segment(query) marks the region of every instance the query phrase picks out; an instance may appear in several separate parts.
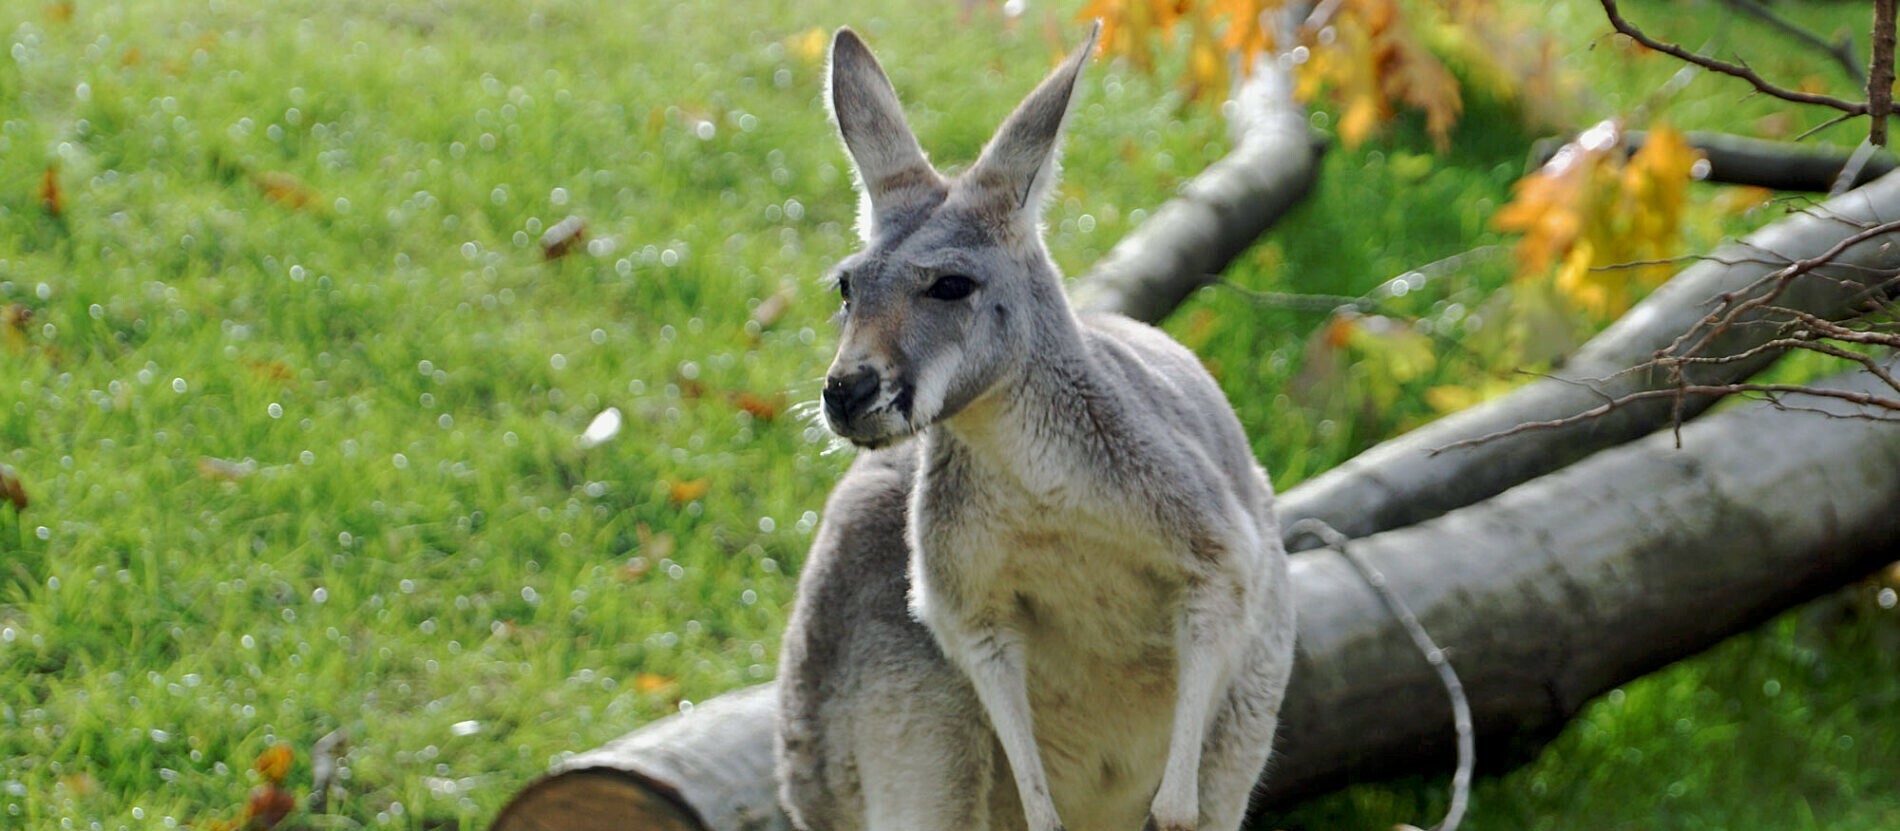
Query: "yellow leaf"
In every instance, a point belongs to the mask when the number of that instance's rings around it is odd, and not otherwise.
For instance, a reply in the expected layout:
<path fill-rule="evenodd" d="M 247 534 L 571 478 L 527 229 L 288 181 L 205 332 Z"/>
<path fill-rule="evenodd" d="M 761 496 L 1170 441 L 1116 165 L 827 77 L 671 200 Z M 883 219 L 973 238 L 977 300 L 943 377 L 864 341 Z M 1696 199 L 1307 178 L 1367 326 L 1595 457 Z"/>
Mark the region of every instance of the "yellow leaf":
<path fill-rule="evenodd" d="M 1468 408 L 1512 389 L 1512 383 L 1496 378 L 1485 378 L 1471 386 L 1444 385 L 1427 388 L 1422 395 L 1426 403 L 1441 414 L 1449 413 Z"/>
<path fill-rule="evenodd" d="M 677 505 L 683 505 L 704 497 L 710 491 L 710 484 L 708 480 L 703 478 L 684 481 L 673 480 L 669 481 L 669 500 Z"/>
<path fill-rule="evenodd" d="M 788 51 L 808 63 L 816 63 L 824 59 L 828 41 L 826 33 L 822 27 L 814 26 L 799 34 L 794 35 L 786 40 Z"/>
<path fill-rule="evenodd" d="M 677 686 L 674 679 L 655 673 L 643 672 L 636 674 L 633 683 L 635 690 L 643 694 L 650 694 L 667 691 Z"/>
<path fill-rule="evenodd" d="M 58 181 L 58 168 L 56 163 L 47 166 L 43 171 L 38 188 L 37 193 L 43 207 L 48 214 L 56 218 L 63 214 L 64 206 L 64 197 Z"/>
<path fill-rule="evenodd" d="M 267 749 L 254 760 L 253 767 L 268 783 L 281 783 L 287 776 L 294 757 L 291 747 L 285 743 L 278 743 Z"/>

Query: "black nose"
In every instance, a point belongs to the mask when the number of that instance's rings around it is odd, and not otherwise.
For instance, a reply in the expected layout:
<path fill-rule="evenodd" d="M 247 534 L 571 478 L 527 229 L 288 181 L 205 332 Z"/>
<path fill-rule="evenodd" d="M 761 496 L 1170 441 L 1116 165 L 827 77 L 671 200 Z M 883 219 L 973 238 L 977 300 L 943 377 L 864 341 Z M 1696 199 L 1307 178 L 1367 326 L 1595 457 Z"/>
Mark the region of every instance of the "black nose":
<path fill-rule="evenodd" d="M 834 422 L 845 423 L 861 414 L 864 408 L 876 397 L 880 385 L 877 373 L 867 368 L 846 376 L 828 376 L 822 395 L 826 415 Z"/>

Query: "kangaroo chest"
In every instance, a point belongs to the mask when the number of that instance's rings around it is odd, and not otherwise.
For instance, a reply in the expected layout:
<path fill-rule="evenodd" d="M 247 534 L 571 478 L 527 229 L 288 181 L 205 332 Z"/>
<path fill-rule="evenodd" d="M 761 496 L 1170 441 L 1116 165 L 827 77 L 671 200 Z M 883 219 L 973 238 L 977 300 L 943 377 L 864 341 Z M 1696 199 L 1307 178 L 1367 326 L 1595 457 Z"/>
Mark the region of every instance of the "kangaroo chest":
<path fill-rule="evenodd" d="M 1171 668 L 1176 611 L 1183 583 L 1174 547 L 1134 505 L 1076 504 L 1070 499 L 1033 498 L 1019 493 L 972 497 L 958 509 L 942 510 L 942 503 L 913 522 L 917 557 L 913 589 L 933 610 L 924 622 L 934 625 L 1000 627 L 1020 635 L 1033 660 L 1126 663 L 1160 660 Z"/>
<path fill-rule="evenodd" d="M 1086 493 L 1028 493 L 993 485 L 954 504 L 941 499 L 913 516 L 912 602 L 915 612 L 956 660 L 957 633 L 1004 629 L 1021 643 L 1035 731 L 1054 798 L 1071 828 L 1135 827 L 1152 795 L 1166 751 L 1177 671 L 1175 636 L 1184 580 L 1170 542 L 1139 507 Z"/>

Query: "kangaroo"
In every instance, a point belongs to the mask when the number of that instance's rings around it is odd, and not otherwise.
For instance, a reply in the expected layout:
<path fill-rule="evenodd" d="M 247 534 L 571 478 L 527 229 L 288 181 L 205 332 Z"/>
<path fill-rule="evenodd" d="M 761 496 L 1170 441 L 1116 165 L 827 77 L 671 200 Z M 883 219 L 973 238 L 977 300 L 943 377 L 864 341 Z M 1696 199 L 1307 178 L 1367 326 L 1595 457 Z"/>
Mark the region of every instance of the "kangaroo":
<path fill-rule="evenodd" d="M 857 34 L 841 28 L 832 40 L 827 99 L 857 178 L 863 248 L 835 267 L 842 304 L 842 342 L 822 388 L 822 414 L 832 431 L 862 450 L 831 496 L 804 571 L 782 652 L 776 761 L 782 802 L 797 827 L 824 831 L 974 829 L 1237 829 L 1266 762 L 1292 661 L 1294 617 L 1270 485 L 1219 387 L 1191 353 L 1157 330 L 1118 316 L 1077 316 L 1042 240 L 1041 211 L 1057 177 L 1059 136 L 1100 27 L 1011 113 L 968 171 L 947 178 L 928 163 L 881 66 Z"/>

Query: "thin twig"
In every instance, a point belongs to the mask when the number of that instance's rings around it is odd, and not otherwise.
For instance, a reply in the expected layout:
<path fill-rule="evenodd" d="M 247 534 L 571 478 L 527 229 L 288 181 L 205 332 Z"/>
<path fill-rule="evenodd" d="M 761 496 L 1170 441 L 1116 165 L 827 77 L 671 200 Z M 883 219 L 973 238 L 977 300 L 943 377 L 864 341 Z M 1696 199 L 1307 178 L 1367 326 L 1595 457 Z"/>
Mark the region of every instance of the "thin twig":
<path fill-rule="evenodd" d="M 1710 70 L 1748 81 L 1758 92 L 1790 102 L 1816 105 L 1835 109 L 1851 115 L 1865 115 L 1870 111 L 1867 102 L 1853 102 L 1834 97 L 1784 88 L 1769 82 L 1745 64 L 1728 62 L 1699 55 L 1676 44 L 1658 40 L 1648 35 L 1621 16 L 1616 0 L 1599 0 L 1608 20 L 1615 29 L 1643 46 Z"/>
<path fill-rule="evenodd" d="M 1767 307 L 1768 311 L 1787 315 L 1805 327 L 1828 339 L 1867 345 L 1884 346 L 1900 348 L 1900 333 L 1888 333 L 1853 329 L 1819 317 L 1806 311 L 1784 307 Z"/>
<path fill-rule="evenodd" d="M 1297 311 L 1326 313 L 1345 308 L 1369 314 L 1381 311 L 1383 299 L 1399 297 L 1424 288 L 1426 284 L 1446 274 L 1454 272 L 1471 261 L 1495 256 L 1507 249 L 1500 245 L 1484 245 L 1451 255 L 1404 272 L 1387 280 L 1363 295 L 1355 296 L 1264 291 L 1248 288 L 1216 275 L 1207 275 L 1208 282 L 1237 292 L 1260 305 Z"/>
<path fill-rule="evenodd" d="M 1798 41 L 1827 54 L 1836 61 L 1857 85 L 1865 86 L 1868 80 L 1866 71 L 1860 64 L 1851 38 L 1844 37 L 1832 43 L 1819 36 L 1778 15 L 1770 8 L 1758 0 L 1722 0 L 1728 5 L 1752 16 Z"/>
<path fill-rule="evenodd" d="M 1461 682 L 1442 649 L 1435 643 L 1406 603 L 1389 584 L 1385 577 L 1361 552 L 1354 550 L 1346 536 L 1321 519 L 1306 518 L 1296 522 L 1286 530 L 1288 540 L 1309 536 L 1319 540 L 1327 547 L 1338 551 L 1376 592 L 1383 603 L 1406 631 L 1417 648 L 1437 673 L 1451 701 L 1457 739 L 1458 765 L 1452 781 L 1452 797 L 1445 816 L 1431 831 L 1456 831 L 1466 811 L 1475 763 L 1475 745 L 1470 707 Z"/>
<path fill-rule="evenodd" d="M 1874 155 L 1878 147 L 1871 139 L 1865 139 L 1856 148 L 1842 167 L 1829 190 L 1829 198 L 1838 197 L 1854 187 L 1867 163 Z M 1885 124 L 1884 119 L 1876 119 L 1874 123 Z"/>
<path fill-rule="evenodd" d="M 1822 388 L 1796 384 L 1766 384 L 1739 383 L 1722 385 L 1683 384 L 1666 388 L 1638 391 L 1619 396 L 1604 404 L 1563 418 L 1521 423 L 1513 427 L 1473 438 L 1462 440 L 1429 450 L 1428 456 L 1486 443 L 1518 434 L 1537 430 L 1561 428 L 1598 418 L 1618 408 L 1642 401 L 1673 397 L 1679 399 L 1693 395 L 1724 396 L 1742 393 L 1756 393 L 1772 395 L 1797 394 L 1836 399 L 1859 405 L 1900 412 L 1900 398 L 1887 398 L 1857 391 Z"/>
<path fill-rule="evenodd" d="M 1709 315 L 1673 342 L 1663 352 L 1667 354 L 1698 354 L 1713 339 L 1729 329 L 1745 311 L 1771 304 L 1794 278 L 1829 264 L 1849 248 L 1873 238 L 1900 230 L 1900 221 L 1891 221 L 1863 229 L 1842 239 L 1817 256 L 1795 261 L 1780 270 L 1773 272 L 1740 291 L 1726 293 L 1721 297 L 1723 310 Z M 1701 331 L 1702 338 L 1685 350 L 1682 345 Z M 1766 292 L 1739 299 L 1761 287 L 1772 284 Z"/>
<path fill-rule="evenodd" d="M 1215 275 L 1212 281 L 1214 285 L 1236 292 L 1258 305 L 1295 311 L 1318 313 L 1331 313 L 1343 308 L 1349 308 L 1366 313 L 1376 312 L 1376 302 L 1366 297 L 1257 290 L 1237 284 L 1231 280 Z"/>
<path fill-rule="evenodd" d="M 1833 117 L 1796 135 L 1792 141 L 1800 142 L 1827 129 L 1860 116 L 1858 113 L 1844 113 Z"/>
<path fill-rule="evenodd" d="M 1797 336 L 1772 339 L 1742 352 L 1724 356 L 1687 356 L 1668 358 L 1665 363 L 1671 365 L 1719 365 L 1737 362 L 1768 351 L 1791 349 L 1802 349 L 1857 363 L 1894 390 L 1900 393 L 1900 381 L 1887 371 L 1876 357 L 1834 346 L 1817 337 L 1803 337 Z"/>

